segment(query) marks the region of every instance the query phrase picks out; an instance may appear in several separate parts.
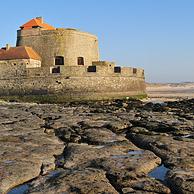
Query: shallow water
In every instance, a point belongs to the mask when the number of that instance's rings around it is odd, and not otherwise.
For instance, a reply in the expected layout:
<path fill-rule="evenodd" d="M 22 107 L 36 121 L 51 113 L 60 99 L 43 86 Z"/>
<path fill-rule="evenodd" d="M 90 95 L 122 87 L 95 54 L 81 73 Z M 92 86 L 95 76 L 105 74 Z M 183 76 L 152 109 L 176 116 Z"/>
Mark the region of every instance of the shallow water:
<path fill-rule="evenodd" d="M 190 134 L 182 136 L 182 138 L 187 138 L 194 139 L 194 134 Z"/>
<path fill-rule="evenodd" d="M 11 160 L 7 160 L 3 162 L 6 164 L 10 164 L 15 162 Z"/>
<path fill-rule="evenodd" d="M 128 154 L 131 155 L 139 155 L 144 153 L 144 150 L 132 150 L 134 151 L 129 151 Z"/>
<path fill-rule="evenodd" d="M 8 194 L 26 194 L 29 188 L 29 186 L 27 183 L 22 185 L 15 187 L 17 188 L 14 188 L 7 193 Z"/>
<path fill-rule="evenodd" d="M 100 149 L 106 147 L 103 145 L 97 145 L 99 146 L 94 146 L 94 148 Z"/>
<path fill-rule="evenodd" d="M 9 191 L 7 194 L 26 194 L 28 192 L 29 188 L 29 183 L 24 183 L 24 184 L 17 186 Z M 49 178 L 54 178 L 58 177 L 61 173 L 61 170 L 55 170 L 51 171 L 48 175 Z"/>
<path fill-rule="evenodd" d="M 49 178 L 54 178 L 58 177 L 61 173 L 63 171 L 59 170 L 53 170 L 55 171 L 51 171 L 48 175 Z"/>
<path fill-rule="evenodd" d="M 167 168 L 163 165 L 162 165 L 158 167 L 157 167 L 148 174 L 149 176 L 159 180 L 164 181 L 165 179 L 165 177 L 169 169 Z"/>
<path fill-rule="evenodd" d="M 175 140 L 184 141 L 189 140 L 187 141 L 192 141 L 194 138 L 194 134 L 185 134 L 187 135 L 183 135 L 175 136 L 174 138 Z"/>
<path fill-rule="evenodd" d="M 141 158 L 141 156 L 144 152 L 144 150 L 131 150 L 133 151 L 129 151 L 126 155 L 115 155 L 111 157 L 114 158 L 128 158 L 132 157 L 135 158 L 133 157 L 137 158 Z"/>

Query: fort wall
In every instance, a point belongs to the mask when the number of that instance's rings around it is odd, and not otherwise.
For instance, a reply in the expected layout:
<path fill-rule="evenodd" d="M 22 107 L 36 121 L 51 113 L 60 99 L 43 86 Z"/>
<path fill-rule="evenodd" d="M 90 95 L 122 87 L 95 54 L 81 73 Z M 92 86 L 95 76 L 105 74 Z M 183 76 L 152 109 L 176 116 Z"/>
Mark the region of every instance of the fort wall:
<path fill-rule="evenodd" d="M 60 73 L 56 73 L 56 74 L 66 77 L 87 77 L 85 76 L 94 77 L 122 77 L 120 76 L 129 77 L 135 77 L 144 79 L 144 70 L 140 68 L 135 68 L 135 74 L 133 71 L 134 68 L 130 67 L 118 67 L 120 68 L 120 72 L 115 72 L 114 68 L 115 66 L 105 66 L 101 65 L 97 66 L 92 65 L 94 66 L 56 66 L 60 69 Z M 30 76 L 43 76 L 52 74 L 52 68 L 49 69 L 45 67 L 40 67 L 42 68 L 31 68 L 27 70 L 27 75 Z M 91 71 L 90 68 L 91 67 L 95 67 L 95 69 Z"/>
<path fill-rule="evenodd" d="M 145 94 L 145 83 L 143 78 L 118 76 L 118 77 L 96 77 L 91 76 L 83 77 L 66 77 L 58 75 L 53 75 L 49 77 L 39 77 L 41 76 L 24 78 L 2 79 L 0 81 L 0 96 L 11 95 L 36 95 L 36 94 L 40 95 L 47 94 L 60 95 L 64 97 L 64 99 L 68 100 L 91 99 L 95 100 L 102 99 L 117 98 L 130 96 L 135 95 L 141 95 Z"/>
<path fill-rule="evenodd" d="M 28 61 L 21 59 L 23 60 L 14 60 L 0 61 L 0 80 L 2 79 L 9 78 L 7 79 L 11 78 L 23 76 L 26 76 L 27 75 L 26 70 L 26 62 Z"/>
<path fill-rule="evenodd" d="M 31 26 L 31 28 L 18 30 L 17 37 L 17 46 L 25 46 L 32 47 L 40 56 L 42 60 L 34 60 L 33 56 L 29 59 L 5 60 L 0 61 L 0 96 L 45 95 L 51 95 L 62 96 L 66 100 L 92 100 L 118 98 L 137 95 L 145 95 L 145 85 L 144 70 L 139 68 L 125 67 L 116 66 L 114 62 L 104 61 L 99 61 L 98 38 L 91 34 L 79 31 L 75 29 L 62 28 L 54 29 L 45 29 L 40 26 Z"/>
<path fill-rule="evenodd" d="M 99 59 L 98 41 L 97 37 L 88 33 L 83 32 L 73 29 L 65 29 L 59 28 L 55 30 L 42 30 L 37 28 L 37 29 L 22 30 L 18 30 L 17 37 L 17 46 L 28 46 L 33 48 L 37 52 L 38 52 L 42 59 L 42 67 L 49 66 L 55 66 L 55 57 L 60 56 L 64 57 L 64 66 L 78 66 L 78 57 L 83 57 L 84 61 L 84 65 L 88 66 L 92 65 L 92 61 L 98 61 Z"/>
<path fill-rule="evenodd" d="M 41 70 L 41 61 L 32 59 L 16 59 L 14 60 L 8 60 L 0 61 L 0 79 L 9 78 L 24 76 L 28 76 L 29 75 L 28 72 L 31 72 L 33 68 L 36 72 Z M 33 73 L 32 75 L 34 75 Z"/>

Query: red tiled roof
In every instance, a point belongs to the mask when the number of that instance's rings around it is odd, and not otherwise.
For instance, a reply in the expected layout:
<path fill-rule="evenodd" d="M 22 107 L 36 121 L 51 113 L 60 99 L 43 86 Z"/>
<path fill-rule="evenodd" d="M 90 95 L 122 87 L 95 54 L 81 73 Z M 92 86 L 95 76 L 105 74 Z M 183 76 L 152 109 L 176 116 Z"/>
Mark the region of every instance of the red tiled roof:
<path fill-rule="evenodd" d="M 35 18 L 31 20 L 24 24 L 25 25 L 20 26 L 21 29 L 24 30 L 30 29 L 34 27 L 39 27 L 43 29 L 44 30 L 55 30 L 55 28 L 48 24 L 44 23 L 42 19 L 40 18 Z"/>
<path fill-rule="evenodd" d="M 35 51 L 30 47 L 23 46 L 19 46 L 17 47 L 11 47 L 7 50 L 4 48 L 0 49 L 0 60 L 6 60 L 23 59 L 30 59 L 41 60 L 41 58 L 37 52 Z"/>

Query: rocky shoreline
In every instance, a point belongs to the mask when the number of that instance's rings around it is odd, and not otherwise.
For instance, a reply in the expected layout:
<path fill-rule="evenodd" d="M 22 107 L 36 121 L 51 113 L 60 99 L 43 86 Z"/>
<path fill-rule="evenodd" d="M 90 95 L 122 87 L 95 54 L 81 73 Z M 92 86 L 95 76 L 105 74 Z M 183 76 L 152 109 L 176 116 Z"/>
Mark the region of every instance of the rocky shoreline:
<path fill-rule="evenodd" d="M 54 104 L 39 104 L 5 103 L 0 105 L 0 178 L 0 193 L 17 194 L 28 193 L 41 194 L 45 193 L 54 194 L 58 193 L 77 194 L 94 194 L 98 193 L 105 194 L 115 194 L 119 193 L 124 194 L 131 193 L 140 194 L 144 193 L 149 194 L 163 193 L 190 194 L 194 192 L 194 99 L 161 103 L 147 103 L 137 100 L 121 100 L 78 103 L 75 102 L 58 105 Z"/>

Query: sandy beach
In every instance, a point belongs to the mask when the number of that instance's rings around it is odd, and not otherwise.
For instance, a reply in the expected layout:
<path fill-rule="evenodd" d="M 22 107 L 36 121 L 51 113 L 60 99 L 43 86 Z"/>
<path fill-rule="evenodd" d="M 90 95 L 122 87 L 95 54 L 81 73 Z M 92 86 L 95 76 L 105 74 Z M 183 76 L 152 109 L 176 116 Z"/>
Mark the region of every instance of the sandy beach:
<path fill-rule="evenodd" d="M 183 99 L 187 99 L 194 98 L 194 83 L 170 83 L 164 84 L 152 83 L 148 83 L 146 88 L 148 95 L 148 97 L 152 99 L 169 100 Z"/>

